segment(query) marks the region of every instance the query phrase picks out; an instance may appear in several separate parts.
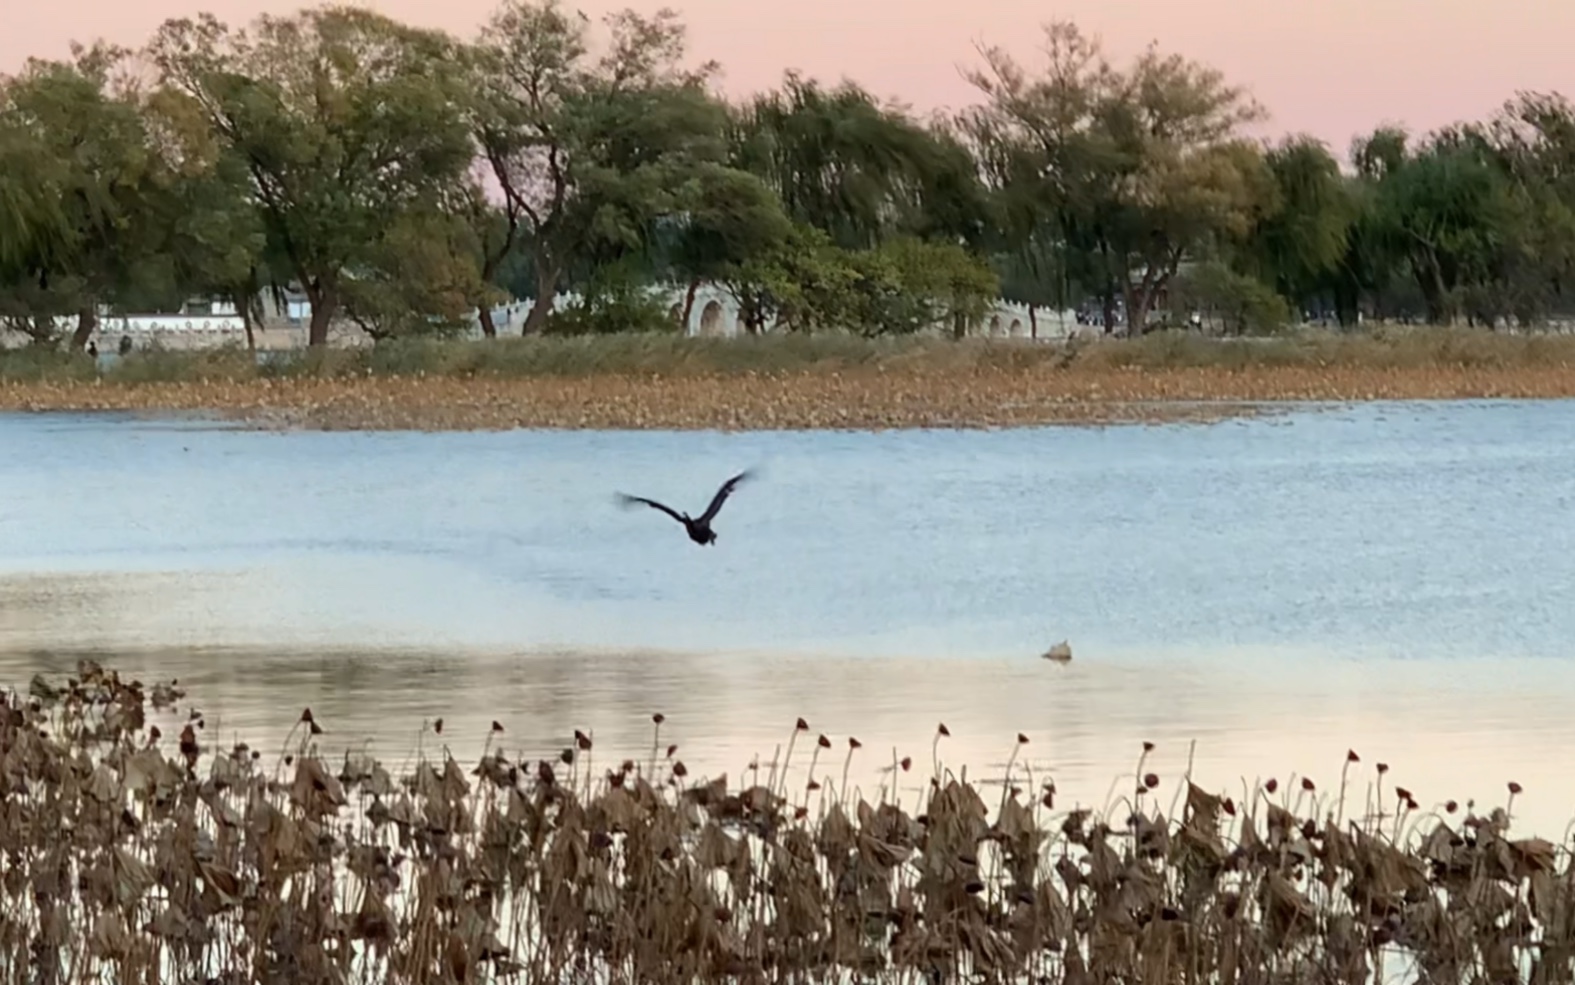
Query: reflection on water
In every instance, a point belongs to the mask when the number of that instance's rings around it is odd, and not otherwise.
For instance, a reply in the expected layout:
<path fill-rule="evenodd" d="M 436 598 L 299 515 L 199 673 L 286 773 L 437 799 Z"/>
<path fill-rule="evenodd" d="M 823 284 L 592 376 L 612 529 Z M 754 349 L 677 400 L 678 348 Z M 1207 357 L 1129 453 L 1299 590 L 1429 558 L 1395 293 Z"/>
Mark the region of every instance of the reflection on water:
<path fill-rule="evenodd" d="M 552 652 L 186 648 L 114 654 L 44 649 L 0 654 L 0 678 L 21 682 L 38 669 L 71 672 L 79 655 L 90 655 L 147 681 L 177 678 L 206 717 L 206 740 L 278 750 L 304 707 L 324 726 L 323 752 L 365 747 L 398 764 L 421 743 L 431 753 L 441 741 L 459 758 L 474 761 L 494 720 L 504 725 L 507 751 L 529 758 L 552 758 L 579 728 L 593 735 L 601 763 L 650 757 L 653 712 L 663 713 L 662 744 L 674 743 L 693 775 L 741 774 L 756 757 L 767 765 L 785 744 L 799 716 L 834 742 L 816 769 L 822 780 L 840 778 L 850 734 L 864 743 L 850 769 L 850 781 L 874 791 L 894 759 L 910 755 L 916 764 L 899 789 L 911 799 L 928 779 L 936 725 L 944 721 L 952 735 L 938 749 L 943 764 L 986 780 L 999 777 L 1019 731 L 1031 739 L 1019 758 L 1039 778 L 1054 778 L 1064 805 L 1108 803 L 1114 781 L 1133 772 L 1144 740 L 1157 744 L 1148 764 L 1173 792 L 1190 759 L 1200 784 L 1235 791 L 1244 779 L 1309 775 L 1325 790 L 1335 787 L 1348 747 L 1363 756 L 1351 797 L 1360 802 L 1373 763 L 1390 763 L 1389 783 L 1408 787 L 1428 807 L 1450 798 L 1501 804 L 1508 779 L 1525 785 L 1516 818 L 1556 837 L 1575 814 L 1575 794 L 1564 773 L 1575 752 L 1575 726 L 1566 709 L 1575 674 L 1535 661 L 1506 661 L 1431 681 L 1403 661 L 1334 664 L 1289 689 L 1278 675 L 1233 671 L 1225 664 L 1105 666 L 1093 661 L 1058 665 L 1043 660 L 840 658 L 795 655 L 606 651 Z M 794 761 L 802 781 L 809 745 L 801 741 Z M 438 717 L 445 721 L 441 740 L 421 730 Z"/>
<path fill-rule="evenodd" d="M 149 680 L 180 678 L 219 739 L 277 745 L 305 706 L 328 728 L 329 750 L 365 741 L 394 759 L 415 748 L 423 721 L 441 716 L 455 755 L 473 758 L 492 719 L 527 756 L 553 755 L 578 728 L 595 733 L 597 757 L 648 756 L 654 711 L 694 774 L 738 773 L 757 755 L 768 761 L 800 715 L 834 740 L 819 765 L 839 777 L 849 734 L 864 742 L 850 775 L 868 787 L 896 754 L 913 756 L 910 790 L 926 780 L 936 723 L 951 728 L 940 756 L 976 776 L 997 773 L 1021 730 L 1031 767 L 1054 777 L 1064 801 L 1103 804 L 1146 740 L 1158 744 L 1151 768 L 1173 781 L 1188 764 L 1209 787 L 1298 771 L 1331 788 L 1349 747 L 1430 804 L 1451 797 L 1501 803 L 1508 779 L 1526 786 L 1516 812 L 1554 838 L 1575 813 L 1575 792 L 1559 773 L 1575 751 L 1565 696 L 1574 690 L 1575 527 L 1568 523 L 1575 403 L 1382 405 L 1198 427 L 953 432 L 686 434 L 272 434 L 68 415 L 0 416 L 0 443 L 11 453 L 0 479 L 0 681 L 20 683 L 38 669 L 69 670 L 82 653 Z M 727 504 L 716 547 L 696 548 L 660 514 L 612 507 L 615 488 L 698 509 L 726 473 L 755 463 L 765 475 Z M 1075 660 L 1061 667 L 1036 656 L 1057 639 L 1070 638 Z"/>

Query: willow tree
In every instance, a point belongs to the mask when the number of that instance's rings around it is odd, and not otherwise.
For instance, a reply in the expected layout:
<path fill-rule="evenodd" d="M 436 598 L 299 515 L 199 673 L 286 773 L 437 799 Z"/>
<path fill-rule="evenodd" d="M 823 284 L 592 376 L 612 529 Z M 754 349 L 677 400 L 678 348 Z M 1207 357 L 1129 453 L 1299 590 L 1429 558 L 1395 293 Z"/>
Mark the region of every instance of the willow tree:
<path fill-rule="evenodd" d="M 462 176 L 472 157 L 464 110 L 467 95 L 454 44 L 442 34 L 415 29 L 365 9 L 327 5 L 286 17 L 260 16 L 249 29 L 232 30 L 212 16 L 166 21 L 149 48 L 165 84 L 192 101 L 200 118 L 244 161 L 271 246 L 282 256 L 311 304 L 309 344 L 325 345 L 330 325 L 344 304 L 346 280 L 372 264 L 380 233 L 411 212 L 430 208 L 433 200 Z"/>
<path fill-rule="evenodd" d="M 1513 197 L 1515 189 L 1485 143 L 1461 128 L 1446 128 L 1414 143 L 1399 129 L 1383 128 L 1356 144 L 1355 160 L 1370 188 L 1363 237 L 1372 261 L 1409 275 L 1430 324 L 1454 324 L 1461 315 L 1465 292 L 1494 278 L 1503 240 L 1514 216 Z"/>
<path fill-rule="evenodd" d="M 1053 217 L 1069 253 L 1084 257 L 1089 268 L 1080 272 L 1106 300 L 1107 324 L 1116 295 L 1125 302 L 1128 331 L 1141 331 L 1152 308 L 1187 257 L 1212 246 L 1220 237 L 1244 234 L 1256 218 L 1271 185 L 1258 147 L 1242 137 L 1243 127 L 1264 117 L 1263 108 L 1213 68 L 1151 47 L 1124 70 L 1112 66 L 1099 45 L 1068 21 L 1046 25 L 1048 64 L 1035 76 L 999 47 L 983 50 L 985 65 L 968 76 L 986 99 L 976 113 L 1000 134 L 1038 155 L 1038 167 L 1023 172 L 1023 180 L 1039 184 L 1045 217 Z"/>
<path fill-rule="evenodd" d="M 12 112 L 0 110 L 0 270 L 22 263 L 37 249 L 48 249 L 51 241 L 57 243 L 64 232 L 65 218 L 57 176 L 50 174 L 47 153 L 41 140 Z M 0 106 L 7 101 L 4 91 L 0 89 Z"/>
<path fill-rule="evenodd" d="M 0 206 L 10 231 L 0 234 L 0 250 L 8 264 L 3 303 L 8 320 L 40 341 L 52 342 L 55 317 L 75 316 L 71 345 L 81 349 L 97 326 L 99 308 L 111 303 L 147 270 L 149 259 L 158 253 L 154 226 L 147 221 L 158 169 L 136 91 L 119 71 L 127 52 L 101 43 L 90 47 L 74 46 L 70 61 L 29 60 L 22 72 L 5 83 L 0 118 L 0 160 L 8 164 L 0 184 Z"/>
<path fill-rule="evenodd" d="M 705 89 L 715 65 L 686 68 L 686 29 L 670 9 L 648 17 L 627 9 L 606 16 L 603 51 L 596 55 L 588 23 L 551 0 L 505 0 L 472 47 L 473 83 L 477 96 L 469 119 L 480 148 L 504 197 L 506 221 L 517 227 L 534 269 L 536 298 L 523 326 L 526 335 L 542 331 L 559 291 L 574 271 L 643 251 L 661 219 L 695 212 L 707 190 L 729 186 L 699 179 L 725 161 L 724 109 Z"/>
<path fill-rule="evenodd" d="M 1503 259 L 1495 287 L 1503 312 L 1525 326 L 1543 320 L 1558 307 L 1568 310 L 1572 284 L 1575 280 L 1575 103 L 1557 93 L 1523 92 L 1508 100 L 1491 119 L 1474 127 L 1509 181 L 1509 214 L 1504 224 Z"/>
<path fill-rule="evenodd" d="M 1289 137 L 1268 151 L 1264 158 L 1273 179 L 1270 198 L 1238 250 L 1238 266 L 1267 283 L 1290 302 L 1299 306 L 1331 284 L 1350 248 L 1353 224 L 1358 216 L 1359 203 L 1352 186 L 1325 145 L 1309 136 Z"/>
<path fill-rule="evenodd" d="M 990 198 L 991 234 L 983 246 L 1000 278 L 1002 298 L 1028 305 L 1031 334 L 1038 336 L 1038 307 L 1049 305 L 1064 311 L 1078 295 L 1080 282 L 1074 275 L 1073 263 L 1076 258 L 1069 248 L 1055 187 L 1047 179 L 1042 151 L 1031 143 L 1017 138 L 988 114 L 972 109 L 960 114 L 954 125 L 965 135 L 981 181 Z"/>
<path fill-rule="evenodd" d="M 977 241 L 985 223 L 983 191 L 966 148 L 943 127 L 922 125 L 899 106 L 884 104 L 851 81 L 830 89 L 790 72 L 780 89 L 757 96 L 735 109 L 732 128 L 733 164 L 759 176 L 776 193 L 792 220 L 823 230 L 838 247 L 867 250 L 892 237 L 911 235 L 959 241 Z"/>

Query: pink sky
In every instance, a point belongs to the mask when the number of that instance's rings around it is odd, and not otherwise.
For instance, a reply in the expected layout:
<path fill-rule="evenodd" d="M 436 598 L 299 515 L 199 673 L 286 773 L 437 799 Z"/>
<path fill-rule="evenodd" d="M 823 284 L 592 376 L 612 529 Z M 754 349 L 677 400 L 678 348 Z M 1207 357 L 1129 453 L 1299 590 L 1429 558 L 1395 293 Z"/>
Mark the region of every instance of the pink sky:
<path fill-rule="evenodd" d="M 1104 39 L 1107 50 L 1121 62 L 1155 39 L 1163 48 L 1215 65 L 1233 82 L 1248 86 L 1272 113 L 1267 132 L 1304 131 L 1326 140 L 1342 158 L 1352 135 L 1391 121 L 1419 130 L 1490 113 L 1517 89 L 1559 90 L 1575 96 L 1575 61 L 1569 51 L 1575 32 L 1575 4 L 1532 0 L 1329 0 L 1301 5 L 1279 0 L 1068 0 L 1046 4 L 1015 0 L 795 0 L 770 5 L 756 0 L 689 0 L 675 5 L 690 26 L 693 55 L 721 61 L 729 93 L 772 87 L 789 67 L 829 82 L 848 75 L 881 95 L 900 98 L 920 109 L 962 105 L 973 98 L 957 67 L 974 62 L 974 41 L 1001 45 L 1032 64 L 1043 19 L 1065 17 Z M 0 72 L 14 71 L 27 56 L 63 57 L 70 41 L 101 37 L 127 45 L 141 44 L 164 18 L 207 10 L 235 25 L 262 11 L 287 14 L 302 5 L 293 0 L 64 0 L 36 3 L 0 0 L 7 9 L 0 37 Z M 371 0 L 366 4 L 390 16 L 468 36 L 493 9 L 496 0 Z M 653 11 L 658 3 L 584 0 L 581 9 L 594 17 L 618 5 Z"/>

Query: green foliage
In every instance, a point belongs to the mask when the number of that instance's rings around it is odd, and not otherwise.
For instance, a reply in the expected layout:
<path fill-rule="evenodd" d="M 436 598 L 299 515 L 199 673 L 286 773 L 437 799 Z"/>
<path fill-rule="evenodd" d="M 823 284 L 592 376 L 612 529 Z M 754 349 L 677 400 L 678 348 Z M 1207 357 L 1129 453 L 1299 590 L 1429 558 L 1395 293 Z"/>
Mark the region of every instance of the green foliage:
<path fill-rule="evenodd" d="M 977 241 L 986 220 L 986 201 L 967 148 L 945 131 L 921 126 L 897 106 L 882 106 L 868 92 L 848 81 L 831 91 L 789 72 L 781 90 L 755 97 L 734 113 L 732 162 L 761 177 L 778 197 L 792 220 L 824 230 L 835 244 L 846 249 L 867 249 L 894 235 L 914 234 Z"/>
<path fill-rule="evenodd" d="M 1124 71 L 1111 65 L 1094 42 L 1068 22 L 1047 25 L 1044 70 L 1036 79 L 1001 49 L 985 49 L 985 66 L 969 76 L 986 100 L 961 120 L 989 166 L 1007 220 L 1003 248 L 1019 261 L 1039 259 L 1064 282 L 1073 276 L 1109 300 L 1119 296 L 1126 305 L 1129 331 L 1138 332 L 1185 258 L 1205 251 L 1249 227 L 1270 187 L 1261 153 L 1237 137 L 1239 127 L 1262 118 L 1261 108 L 1210 68 L 1151 48 Z M 1044 257 L 1048 244 L 1059 244 L 1063 257 Z"/>
<path fill-rule="evenodd" d="M 740 266 L 752 257 L 770 254 L 788 247 L 794 228 L 780 201 L 760 179 L 747 172 L 709 162 L 697 168 L 691 178 L 685 196 L 691 207 L 683 213 L 672 217 L 654 234 L 652 244 L 662 270 L 690 284 L 704 280 L 723 281 L 735 277 Z"/>
<path fill-rule="evenodd" d="M 826 233 L 812 226 L 798 225 L 784 246 L 741 264 L 726 280 L 747 329 L 755 333 L 773 327 L 802 332 L 843 329 L 867 336 L 911 334 L 944 323 L 976 324 L 998 291 L 998 278 L 985 262 L 958 245 L 931 242 L 912 236 L 894 238 L 871 250 L 848 250 L 834 244 Z"/>
<path fill-rule="evenodd" d="M 852 303 L 843 315 L 846 325 L 866 335 L 911 334 L 941 323 L 953 324 L 959 337 L 965 328 L 976 325 L 999 290 L 999 279 L 987 265 L 958 245 L 928 242 L 910 237 L 888 241 L 875 250 L 847 253 L 850 267 L 858 274 L 852 285 Z"/>
<path fill-rule="evenodd" d="M 1272 187 L 1250 232 L 1242 240 L 1240 254 L 1243 266 L 1286 298 L 1299 300 L 1313 294 L 1336 270 L 1350 247 L 1351 227 L 1358 214 L 1358 203 L 1336 160 L 1322 144 L 1308 138 L 1292 138 L 1266 152 L 1265 162 L 1272 177 Z"/>
<path fill-rule="evenodd" d="M 245 163 L 268 236 L 312 305 L 311 341 L 326 343 L 329 324 L 344 302 L 348 271 L 371 262 L 384 232 L 407 212 L 427 208 L 441 190 L 459 179 L 469 163 L 471 147 L 463 113 L 464 78 L 456 68 L 451 44 L 442 36 L 417 30 L 358 7 L 324 6 L 285 19 L 262 15 L 251 29 L 233 32 L 210 15 L 165 22 L 149 49 L 166 87 L 192 101 L 191 112 Z"/>
<path fill-rule="evenodd" d="M 1043 62 L 1030 70 L 996 47 L 968 75 L 982 100 L 956 116 L 925 120 L 849 81 L 829 86 L 790 72 L 776 89 L 729 103 L 712 91 L 715 64 L 691 64 L 686 27 L 674 12 L 613 11 L 596 24 L 554 0 L 505 0 L 471 40 L 415 28 L 362 8 L 330 4 L 232 29 L 208 14 L 165 22 L 148 45 L 141 77 L 120 49 L 98 44 L 0 80 L 0 324 L 44 347 L 85 342 L 101 312 L 178 311 L 191 300 L 229 300 L 255 325 L 267 294 L 299 289 L 311 304 L 310 342 L 325 344 L 331 323 L 351 323 L 384 343 L 460 332 L 512 296 L 534 298 L 525 333 L 671 332 L 677 323 L 653 290 L 720 285 L 737 297 L 746 329 L 895 335 L 976 325 L 995 296 L 1057 309 L 1092 301 L 1132 332 L 1195 305 L 1233 331 L 1267 331 L 1301 314 L 1532 326 L 1575 309 L 1575 109 L 1559 94 L 1519 93 L 1491 118 L 1418 135 L 1385 127 L 1352 143 L 1350 175 L 1323 145 L 1301 136 L 1262 146 L 1242 135 L 1265 111 L 1212 67 L 1154 48 L 1119 66 L 1072 22 L 1046 24 Z"/>
<path fill-rule="evenodd" d="M 79 349 L 96 324 L 99 309 L 121 295 L 158 280 L 162 273 L 158 225 L 150 220 L 156 207 L 159 165 L 142 110 L 130 88 L 116 74 L 126 55 L 121 50 L 101 45 L 74 49 L 71 62 L 29 61 L 22 73 L 4 84 L 0 151 L 17 161 L 18 176 L 0 182 L 11 189 L 0 195 L 17 214 L 16 232 L 0 235 L 9 262 L 0 266 L 0 318 L 41 344 L 56 341 L 55 316 L 73 315 L 78 321 L 72 340 Z M 38 183 L 23 189 L 22 181 Z"/>
<path fill-rule="evenodd" d="M 795 223 L 781 242 L 728 268 L 718 279 L 738 302 L 741 321 L 748 332 L 757 334 L 773 327 L 809 332 L 839 318 L 855 274 L 845 262 L 843 252 L 833 244 L 829 235 L 817 227 Z"/>
<path fill-rule="evenodd" d="M 414 335 L 455 335 L 467 327 L 473 301 L 490 305 L 499 297 L 483 283 L 476 256 L 479 249 L 476 230 L 454 215 L 433 211 L 402 214 L 368 246 L 366 266 L 346 274 L 342 286 L 345 314 L 375 340 Z"/>
<path fill-rule="evenodd" d="M 1356 216 L 1358 204 L 1340 172 L 1338 163 L 1322 144 L 1308 139 L 1294 139 L 1269 152 L 1266 159 L 1275 180 L 1276 199 L 1263 226 L 1277 255 L 1279 268 L 1287 278 L 1311 279 L 1336 267 L 1348 244 L 1349 226 Z"/>
<path fill-rule="evenodd" d="M 1284 296 L 1260 279 L 1239 273 L 1223 263 L 1211 261 L 1178 273 L 1171 296 L 1172 319 L 1177 320 L 1190 311 L 1209 311 L 1228 334 L 1243 335 L 1271 334 L 1284 330 L 1291 322 L 1291 310 Z"/>
<path fill-rule="evenodd" d="M 713 66 L 690 72 L 681 66 L 686 50 L 685 29 L 669 9 L 648 18 L 628 10 L 608 15 L 609 49 L 599 60 L 591 57 L 587 23 L 563 11 L 555 0 L 505 0 L 472 51 L 478 97 L 472 119 L 475 138 L 502 192 L 510 219 L 521 227 L 532 258 L 536 303 L 525 323 L 526 334 L 543 329 L 557 291 L 576 273 L 648 250 L 653 228 L 668 219 L 713 210 L 710 197 L 737 188 L 717 174 L 727 149 L 722 134 L 727 112 L 704 88 Z"/>
<path fill-rule="evenodd" d="M 633 263 L 607 266 L 598 271 L 598 276 L 586 283 L 584 291 L 575 303 L 553 312 L 547 319 L 543 334 L 555 336 L 590 335 L 610 335 L 628 333 L 678 333 L 680 325 L 669 313 L 667 302 L 650 291 L 632 271 Z"/>
<path fill-rule="evenodd" d="M 0 269 L 9 276 L 19 274 L 28 267 L 30 258 L 58 249 L 68 229 L 58 172 L 52 173 L 50 155 L 36 131 L 25 125 L 21 115 L 10 106 L 10 96 L 18 84 L 13 82 L 5 87 L 6 109 L 0 116 Z"/>

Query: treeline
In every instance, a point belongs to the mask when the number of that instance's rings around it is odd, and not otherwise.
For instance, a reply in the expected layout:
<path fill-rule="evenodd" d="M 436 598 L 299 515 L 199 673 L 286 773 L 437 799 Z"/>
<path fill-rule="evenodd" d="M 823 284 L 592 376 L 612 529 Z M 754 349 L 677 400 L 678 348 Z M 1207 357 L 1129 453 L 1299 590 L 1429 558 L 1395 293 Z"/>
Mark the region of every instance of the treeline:
<path fill-rule="evenodd" d="M 989 48 L 969 76 L 981 99 L 963 111 L 922 120 L 848 82 L 832 88 L 789 74 L 779 89 L 731 103 L 710 85 L 716 66 L 689 64 L 684 27 L 673 12 L 611 14 L 599 30 L 552 0 L 507 0 L 471 41 L 414 28 L 359 8 L 326 6 L 233 29 L 208 16 L 167 21 L 142 50 L 78 46 L 67 61 L 34 61 L 0 83 L 0 321 L 42 343 L 88 340 L 100 311 L 169 312 L 198 296 L 231 301 L 252 325 L 268 297 L 298 290 L 310 302 L 310 343 L 325 344 L 331 323 L 350 321 L 377 338 L 455 330 L 511 297 L 534 297 L 525 333 L 674 328 L 668 304 L 643 292 L 653 282 L 688 286 L 684 322 L 699 284 L 719 284 L 737 299 L 746 327 L 898 334 L 937 324 L 965 332 L 997 296 L 1034 306 L 1086 308 L 1109 329 L 1134 331 L 1206 310 L 1230 331 L 1271 330 L 1310 313 L 1352 325 L 1358 316 L 1533 326 L 1564 310 L 1575 245 L 1575 109 L 1559 94 L 1520 94 L 1489 120 L 1451 126 L 1416 140 L 1393 128 L 1354 140 L 1348 174 L 1325 145 L 1302 136 L 1267 145 L 1244 134 L 1265 110 L 1213 68 L 1153 48 L 1120 67 L 1072 23 L 1048 24 L 1043 63 L 1031 68 Z M 571 291 L 577 302 L 553 312 L 553 300 Z"/>

